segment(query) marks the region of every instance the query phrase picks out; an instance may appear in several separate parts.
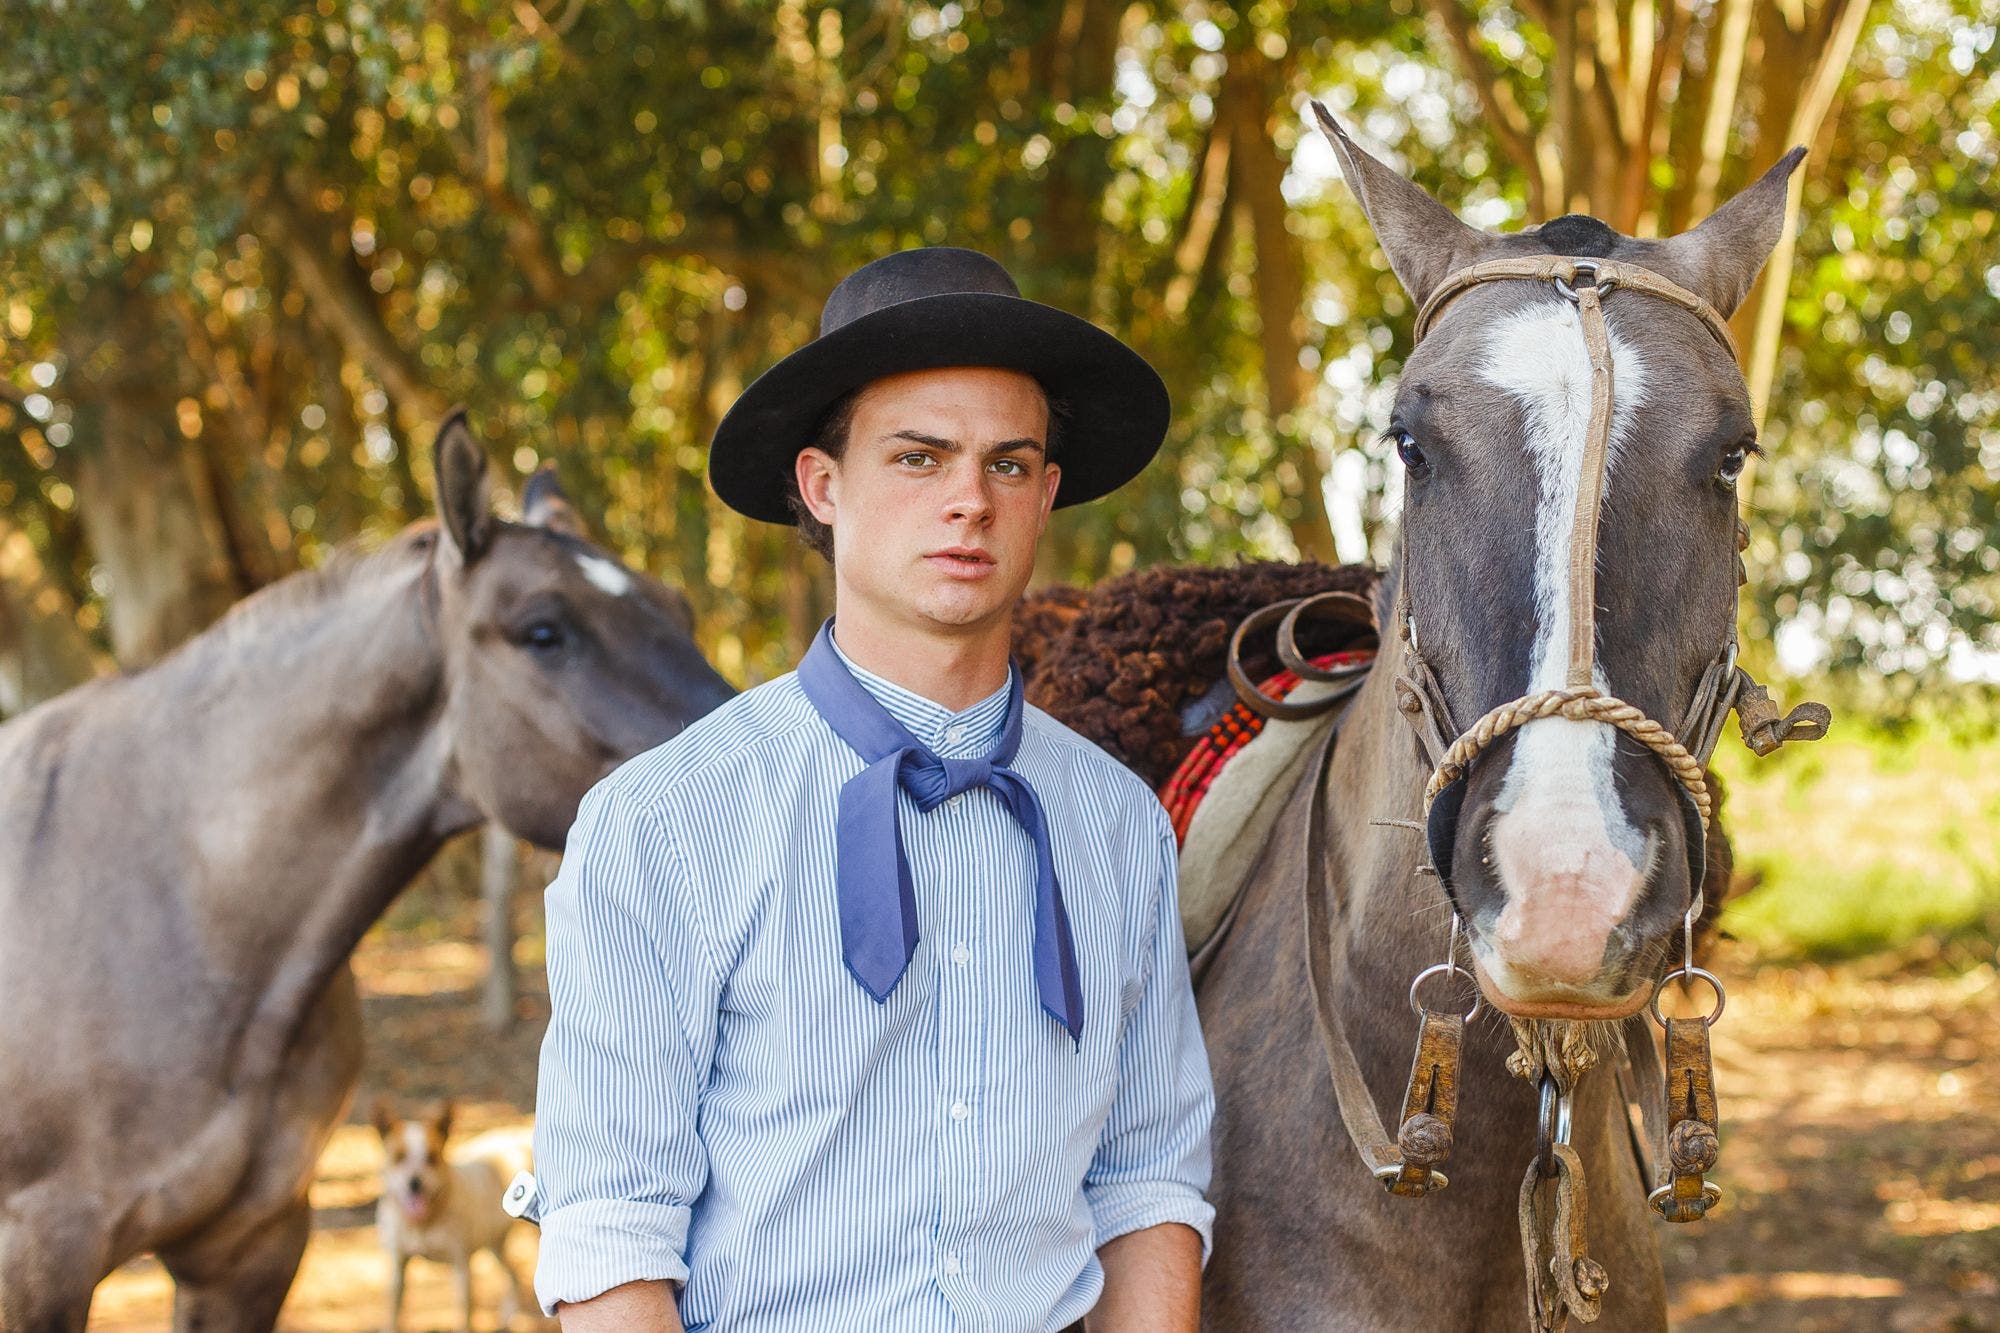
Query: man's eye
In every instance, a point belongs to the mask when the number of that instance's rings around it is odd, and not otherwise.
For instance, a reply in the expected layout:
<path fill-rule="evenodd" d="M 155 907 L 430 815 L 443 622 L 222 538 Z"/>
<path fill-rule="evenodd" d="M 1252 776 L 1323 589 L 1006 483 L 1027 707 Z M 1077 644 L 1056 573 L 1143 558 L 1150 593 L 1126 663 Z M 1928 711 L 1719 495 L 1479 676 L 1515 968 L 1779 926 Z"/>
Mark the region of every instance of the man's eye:
<path fill-rule="evenodd" d="M 932 460 L 928 454 L 913 451 L 900 456 L 897 460 L 899 464 L 912 467 L 925 467 L 930 465 Z"/>
<path fill-rule="evenodd" d="M 1008 458 L 994 461 L 993 467 L 1006 475 L 1017 476 L 1026 475 L 1027 469 L 1024 463 L 1017 459 Z"/>

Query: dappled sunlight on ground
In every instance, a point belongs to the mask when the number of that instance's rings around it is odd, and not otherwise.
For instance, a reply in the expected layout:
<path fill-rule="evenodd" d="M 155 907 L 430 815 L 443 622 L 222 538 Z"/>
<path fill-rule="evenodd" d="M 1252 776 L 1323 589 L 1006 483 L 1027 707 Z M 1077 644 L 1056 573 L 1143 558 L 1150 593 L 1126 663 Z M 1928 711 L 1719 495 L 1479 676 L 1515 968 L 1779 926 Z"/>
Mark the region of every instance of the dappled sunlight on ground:
<path fill-rule="evenodd" d="M 1768 967 L 1732 985 L 1728 1012 L 1714 1034 L 1723 1123 L 1722 1206 L 1708 1222 L 1663 1233 L 1676 1328 L 1695 1330 L 1889 1330 L 1905 1333 L 2000 1329 L 2000 1047 L 1992 1036 L 2000 1016 L 2000 970 L 1990 961 L 1953 973 L 1913 972 L 1894 958 L 1872 958 L 1832 967 Z M 1723 975 L 1736 972 L 1725 953 Z"/>
<path fill-rule="evenodd" d="M 2000 1330 L 2000 1042 L 2000 974 L 1989 946 L 1957 950 L 1947 967 L 1922 949 L 1828 966 L 1751 966 L 1742 948 L 1727 946 L 1713 965 L 1731 986 L 1727 1012 L 1714 1033 L 1723 1122 L 1722 1205 L 1706 1223 L 1660 1229 L 1675 1328 L 1694 1332 L 1863 1330 L 1928 1333 Z M 483 956 L 468 909 L 429 916 L 403 905 L 370 935 L 357 956 L 370 1051 L 353 1112 L 325 1150 L 312 1194 L 317 1229 L 280 1327 L 317 1333 L 380 1328 L 387 1263 L 372 1230 L 381 1151 L 367 1114 L 374 1094 L 386 1093 L 400 1110 L 449 1094 L 462 1134 L 525 1123 L 532 1108 L 536 1054 L 547 1011 L 536 922 L 523 912 L 521 1021 L 505 1036 L 488 1035 L 477 1018 Z M 167 1328 L 172 1291 L 157 1263 L 131 1263 L 101 1287 L 90 1328 L 133 1332 Z M 413 1262 L 404 1328 L 454 1327 L 449 1270 Z M 478 1329 L 494 1330 L 503 1278 L 483 1261 L 476 1276 Z M 520 1226 L 509 1249 L 523 1273 L 531 1272 L 535 1233 Z"/>

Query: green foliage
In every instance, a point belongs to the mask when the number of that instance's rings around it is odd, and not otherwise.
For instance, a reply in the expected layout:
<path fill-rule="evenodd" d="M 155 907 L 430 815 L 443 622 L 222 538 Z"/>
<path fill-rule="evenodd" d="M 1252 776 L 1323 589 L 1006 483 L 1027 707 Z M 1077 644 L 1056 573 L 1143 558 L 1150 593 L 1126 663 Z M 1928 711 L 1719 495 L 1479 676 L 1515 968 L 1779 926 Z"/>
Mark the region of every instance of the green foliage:
<path fill-rule="evenodd" d="M 701 481 L 707 434 L 743 382 L 812 334 L 819 301 L 843 272 L 898 246 L 953 240 L 998 254 L 1032 295 L 1092 315 L 1142 347 L 1175 390 L 1176 422 L 1163 460 L 1118 500 L 1061 515 L 1043 574 L 1084 580 L 1156 560 L 1292 554 L 1330 467 L 1377 543 L 1396 502 L 1394 466 L 1376 440 L 1412 312 L 1299 111 L 1315 93 L 1454 207 L 1487 226 L 1518 225 L 1529 197 L 1432 19 L 1412 0 L 1297 7 L 1274 3 L 963 0 L 948 4 L 719 0 L 318 0 L 314 3 L 46 1 L 27 5 L 0 55 L 0 315 L 8 334 L 0 364 L 0 499 L 97 624 L 103 605 L 76 492 L 108 313 L 138 320 L 181 434 L 216 488 L 253 583 L 424 512 L 431 402 L 469 401 L 491 444 L 520 471 L 549 458 L 611 546 L 690 588 L 710 649 L 738 680 L 781 670 L 824 605 L 823 578 L 789 537 L 722 512 Z M 2000 470 L 2000 275 L 1990 185 L 1999 148 L 1991 5 L 1975 0 L 1881 2 L 1812 173 L 1750 564 L 1762 632 L 1789 625 L 1796 659 L 1927 677 L 2000 649 L 1992 627 Z M 1268 70 L 1258 115 L 1293 168 L 1285 189 L 1303 268 L 1296 342 L 1312 386 L 1292 413 L 1272 411 L 1258 301 L 1265 269 L 1235 193 L 1209 247 L 1191 245 L 1205 161 L 1231 74 Z M 1480 42 L 1511 59 L 1531 117 L 1544 114 L 1551 46 L 1524 6 L 1478 5 Z"/>
<path fill-rule="evenodd" d="M 1800 254 L 1812 256 L 1786 307 L 1792 335 L 1767 439 L 1773 454 L 1756 499 L 1782 522 L 1751 552 L 1765 623 L 1792 622 L 1824 643 L 1813 647 L 1820 664 L 1881 679 L 1899 702 L 1952 658 L 1969 671 L 1977 648 L 2000 650 L 1994 627 L 2000 568 L 2000 317 L 2000 249 L 1993 184 L 2000 159 L 2000 77 L 1990 5 L 1982 23 L 1952 22 L 1948 7 L 1911 5 L 1902 12 L 1933 21 L 1906 29 L 1877 25 L 1859 49 L 1850 106 L 1839 121 L 1830 161 L 1808 194 Z"/>
<path fill-rule="evenodd" d="M 1989 944 L 2000 925 L 2000 854 L 1990 834 L 2000 823 L 2000 776 L 1988 761 L 1994 739 L 1992 717 L 1969 727 L 1962 716 L 1933 716 L 1890 729 L 1844 719 L 1825 740 L 1762 760 L 1727 746 L 1719 763 L 1727 784 L 1726 816 L 1736 844 L 1739 874 L 1755 877 L 1758 886 L 1725 909 L 1724 929 L 1771 956 L 1843 957 L 1908 943 L 1916 938 L 1984 934 Z"/>

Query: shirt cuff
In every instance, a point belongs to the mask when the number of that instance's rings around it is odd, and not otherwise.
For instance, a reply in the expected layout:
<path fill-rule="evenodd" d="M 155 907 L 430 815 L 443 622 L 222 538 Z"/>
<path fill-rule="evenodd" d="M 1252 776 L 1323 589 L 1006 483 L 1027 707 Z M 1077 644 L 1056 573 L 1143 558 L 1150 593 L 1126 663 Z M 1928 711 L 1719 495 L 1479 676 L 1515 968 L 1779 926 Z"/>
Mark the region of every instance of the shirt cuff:
<path fill-rule="evenodd" d="M 1214 1209 L 1195 1189 L 1175 1182 L 1147 1181 L 1100 1185 L 1086 1188 L 1086 1198 L 1093 1216 L 1098 1248 L 1121 1236 L 1166 1223 L 1180 1223 L 1196 1231 L 1201 1238 L 1203 1267 L 1207 1264 L 1212 1247 Z"/>
<path fill-rule="evenodd" d="M 535 1293 L 544 1314 L 554 1317 L 558 1304 L 584 1302 L 626 1283 L 650 1280 L 686 1281 L 690 1273 L 683 1256 L 691 1214 L 689 1207 L 618 1200 L 585 1200 L 559 1207 L 543 1216 L 535 1280 Z"/>

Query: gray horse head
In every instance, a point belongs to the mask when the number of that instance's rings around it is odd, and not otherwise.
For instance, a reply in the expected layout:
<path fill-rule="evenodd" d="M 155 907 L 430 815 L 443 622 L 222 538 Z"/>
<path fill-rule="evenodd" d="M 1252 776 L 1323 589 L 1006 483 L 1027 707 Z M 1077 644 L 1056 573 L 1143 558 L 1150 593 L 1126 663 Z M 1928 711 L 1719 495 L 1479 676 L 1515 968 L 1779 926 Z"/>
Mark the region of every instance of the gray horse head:
<path fill-rule="evenodd" d="M 731 689 L 702 656 L 692 636 L 693 616 L 683 595 L 592 543 L 549 472 L 536 473 L 524 491 L 523 522 L 502 521 L 491 512 L 487 456 L 458 412 L 441 427 L 434 451 L 440 524 L 426 539 L 437 542 L 437 629 L 444 655 L 455 794 L 519 835 L 545 848 L 560 848 L 582 793 L 623 760 L 666 739 L 731 696 Z"/>
<path fill-rule="evenodd" d="M 1469 288 L 1452 303 L 1403 368 L 1390 431 L 1407 472 L 1398 561 L 1402 602 L 1459 726 L 1508 701 L 1564 684 L 1572 521 L 1591 406 L 1591 368 L 1577 308 L 1546 282 L 1498 281 Z M 1602 1018 L 1636 1009 L 1678 944 L 1701 856 L 1699 820 L 1687 821 L 1681 792 L 1659 759 L 1608 725 L 1550 717 L 1503 736 L 1472 765 L 1446 872 L 1490 1000 L 1518 1016 Z M 1733 635 L 1737 602 L 1737 477 L 1756 445 L 1750 402 L 1739 367 L 1698 316 L 1642 293 L 1612 293 L 1604 302 L 1613 357 L 1613 434 L 1597 541 L 1596 685 L 1672 728 L 1681 723 L 1705 668 Z M 1804 152 L 1797 149 L 1692 231 L 1664 240 L 1637 240 L 1577 214 L 1504 236 L 1476 230 L 1356 145 L 1322 109 L 1320 119 L 1396 275 L 1418 306 L 1451 274 L 1477 262 L 1546 254 L 1603 258 L 1645 268 L 1697 294 L 1725 318 L 1741 303 L 1782 230 L 1787 179 Z"/>

